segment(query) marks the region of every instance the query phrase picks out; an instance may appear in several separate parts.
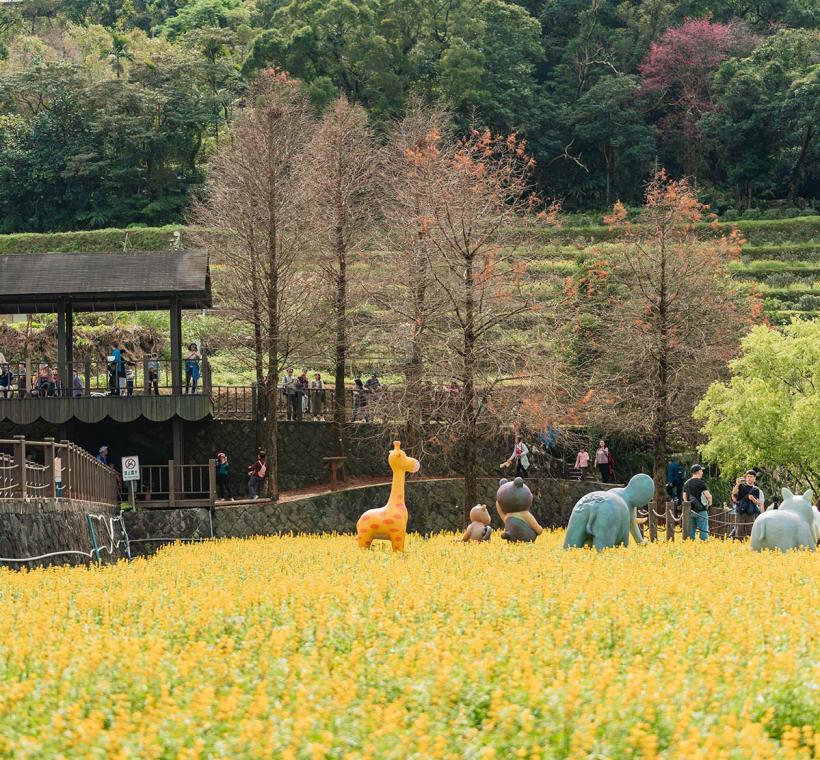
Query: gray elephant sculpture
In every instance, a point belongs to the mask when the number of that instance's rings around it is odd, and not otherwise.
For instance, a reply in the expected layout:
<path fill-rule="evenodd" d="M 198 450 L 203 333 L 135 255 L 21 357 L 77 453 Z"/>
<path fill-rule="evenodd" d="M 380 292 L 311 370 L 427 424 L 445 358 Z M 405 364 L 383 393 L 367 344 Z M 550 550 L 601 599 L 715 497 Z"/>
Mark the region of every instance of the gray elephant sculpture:
<path fill-rule="evenodd" d="M 584 496 L 575 504 L 568 523 L 564 544 L 564 549 L 588 546 L 593 545 L 598 552 L 605 548 L 628 544 L 630 532 L 638 545 L 645 543 L 638 524 L 636 513 L 637 508 L 646 506 L 653 498 L 655 489 L 653 479 L 645 474 L 637 474 L 631 478 L 626 487 L 592 492 Z"/>
<path fill-rule="evenodd" d="M 754 521 L 751 533 L 751 548 L 756 551 L 767 549 L 786 551 L 803 547 L 815 552 L 818 537 L 818 530 L 815 517 L 816 510 L 811 503 L 813 493 L 810 489 L 802 495 L 795 495 L 787 488 L 781 488 L 783 501 L 777 511 L 770 507 Z"/>

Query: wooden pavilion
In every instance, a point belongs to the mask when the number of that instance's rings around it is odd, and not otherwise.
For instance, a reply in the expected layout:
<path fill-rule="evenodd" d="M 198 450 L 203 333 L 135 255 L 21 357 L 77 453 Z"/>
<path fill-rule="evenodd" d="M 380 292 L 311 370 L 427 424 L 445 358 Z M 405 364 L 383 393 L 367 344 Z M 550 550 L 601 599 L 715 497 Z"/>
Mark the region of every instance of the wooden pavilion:
<path fill-rule="evenodd" d="M 50 357 L 64 388 L 71 389 L 74 372 L 89 376 L 89 362 L 74 362 L 74 314 L 82 312 L 143 311 L 168 310 L 170 317 L 170 361 L 165 362 L 162 392 L 150 393 L 146 358 L 142 393 L 124 394 L 93 393 L 88 381 L 82 395 L 65 392 L 56 397 L 37 397 L 21 392 L 10 398 L 0 397 L 0 420 L 26 426 L 40 419 L 53 424 L 63 424 L 74 419 L 89 423 L 110 419 L 127 423 L 142 418 L 157 422 L 173 420 L 175 460 L 182 461 L 182 422 L 204 419 L 212 412 L 209 393 L 184 394 L 184 370 L 181 317 L 183 309 L 208 309 L 212 303 L 208 258 L 205 252 L 196 250 L 94 253 L 19 253 L 0 256 L 0 314 L 57 314 L 57 357 Z M 205 364 L 202 374 L 206 392 L 208 371 Z M 32 379 L 31 369 L 26 377 L 29 384 Z M 37 362 L 47 357 L 31 357 Z"/>

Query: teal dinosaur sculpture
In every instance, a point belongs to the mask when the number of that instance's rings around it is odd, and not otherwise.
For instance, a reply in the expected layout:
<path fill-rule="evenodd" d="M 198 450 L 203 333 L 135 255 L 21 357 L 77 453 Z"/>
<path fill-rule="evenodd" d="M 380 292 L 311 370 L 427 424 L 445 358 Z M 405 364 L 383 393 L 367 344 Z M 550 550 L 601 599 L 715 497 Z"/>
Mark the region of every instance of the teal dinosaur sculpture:
<path fill-rule="evenodd" d="M 627 546 L 630 532 L 637 544 L 645 543 L 637 522 L 636 509 L 647 505 L 653 498 L 655 489 L 653 479 L 645 474 L 637 474 L 631 478 L 626 487 L 592 492 L 581 498 L 574 506 L 568 524 L 563 549 L 593 546 L 600 552 L 605 548 L 621 545 Z"/>

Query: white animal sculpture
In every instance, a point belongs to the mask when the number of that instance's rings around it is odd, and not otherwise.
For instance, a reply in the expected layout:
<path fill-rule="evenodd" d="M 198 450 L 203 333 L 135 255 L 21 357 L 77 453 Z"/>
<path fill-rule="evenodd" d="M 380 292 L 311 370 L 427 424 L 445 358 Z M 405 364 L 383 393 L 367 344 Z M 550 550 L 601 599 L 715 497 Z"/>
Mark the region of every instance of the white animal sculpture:
<path fill-rule="evenodd" d="M 810 504 L 814 493 L 810 489 L 801 496 L 793 494 L 788 488 L 781 488 L 783 500 L 778 510 L 773 510 L 772 505 L 754 521 L 751 533 L 751 548 L 756 551 L 767 549 L 786 551 L 799 548 L 804 548 L 814 551 L 820 534 L 820 526 L 817 509 Z"/>

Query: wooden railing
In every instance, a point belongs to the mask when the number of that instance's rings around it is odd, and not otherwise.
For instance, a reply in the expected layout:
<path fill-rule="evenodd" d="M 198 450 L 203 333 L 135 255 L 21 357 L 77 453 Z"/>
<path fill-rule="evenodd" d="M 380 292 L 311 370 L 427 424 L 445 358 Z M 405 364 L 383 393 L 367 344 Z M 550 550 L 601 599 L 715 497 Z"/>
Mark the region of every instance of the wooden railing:
<path fill-rule="evenodd" d="M 10 361 L 0 366 L 0 398 L 80 398 L 88 396 L 134 396 L 207 393 L 210 387 L 210 369 L 206 356 L 199 360 L 167 360 L 144 356 L 138 359 L 125 358 L 119 363 L 102 360 L 80 360 L 69 363 L 54 362 L 46 358 L 40 361 L 29 359 L 21 361 Z"/>
<path fill-rule="evenodd" d="M 140 469 L 140 478 L 135 487 L 135 504 L 141 508 L 155 508 L 205 506 L 213 506 L 216 500 L 216 460 L 211 460 L 206 464 L 180 464 L 170 460 L 167 465 L 142 465 Z M 130 498 L 129 487 L 127 483 L 122 486 L 122 500 L 127 502 Z"/>
<path fill-rule="evenodd" d="M 118 475 L 114 469 L 103 464 L 83 449 L 67 441 L 57 442 L 53 439 L 42 441 L 27 441 L 24 436 L 17 436 L 9 440 L 0 440 L 0 499 L 27 499 L 41 497 L 60 497 L 114 505 L 118 503 Z"/>

